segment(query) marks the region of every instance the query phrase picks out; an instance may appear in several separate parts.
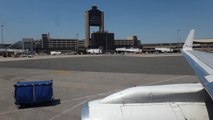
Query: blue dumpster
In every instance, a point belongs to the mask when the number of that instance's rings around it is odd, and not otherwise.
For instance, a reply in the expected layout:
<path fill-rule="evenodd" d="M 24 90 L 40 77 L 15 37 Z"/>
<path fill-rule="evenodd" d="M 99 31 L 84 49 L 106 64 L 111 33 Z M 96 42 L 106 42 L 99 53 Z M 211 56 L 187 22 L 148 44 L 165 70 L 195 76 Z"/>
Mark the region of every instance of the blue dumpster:
<path fill-rule="evenodd" d="M 14 85 L 15 89 L 15 104 L 18 105 L 23 105 L 39 103 L 43 103 L 52 101 L 54 99 L 53 96 L 53 90 L 52 86 L 53 82 L 52 80 L 47 80 L 49 81 L 41 81 L 23 82 L 18 82 Z"/>

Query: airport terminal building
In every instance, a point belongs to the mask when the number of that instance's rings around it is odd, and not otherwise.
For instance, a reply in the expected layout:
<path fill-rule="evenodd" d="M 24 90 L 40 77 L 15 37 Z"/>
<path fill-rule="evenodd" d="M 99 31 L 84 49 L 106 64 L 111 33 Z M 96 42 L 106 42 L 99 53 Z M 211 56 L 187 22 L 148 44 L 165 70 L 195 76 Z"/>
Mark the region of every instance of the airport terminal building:
<path fill-rule="evenodd" d="M 77 51 L 77 49 L 80 49 L 84 47 L 84 41 L 76 39 L 66 38 L 51 38 L 49 33 L 47 34 L 42 34 L 42 38 L 41 39 L 36 41 L 36 48 L 37 52 L 47 52 L 56 50 L 63 51 Z"/>
<path fill-rule="evenodd" d="M 105 32 L 101 32 L 99 31 L 91 34 L 91 39 L 89 40 L 89 44 L 88 48 L 94 48 L 94 49 L 98 48 L 104 50 L 110 51 L 114 51 L 117 48 L 121 48 L 125 47 L 128 48 L 133 47 L 137 47 L 140 45 L 140 41 L 137 38 L 137 36 L 131 36 L 126 39 L 122 39 L 116 40 L 114 38 L 114 33 Z M 83 48 L 86 49 L 85 44 L 85 40 L 72 39 L 68 38 L 51 38 L 49 33 L 47 34 L 42 34 L 42 38 L 39 40 L 35 41 L 36 49 L 39 50 L 45 50 L 49 51 L 54 50 L 69 50 L 74 51 L 77 49 Z"/>

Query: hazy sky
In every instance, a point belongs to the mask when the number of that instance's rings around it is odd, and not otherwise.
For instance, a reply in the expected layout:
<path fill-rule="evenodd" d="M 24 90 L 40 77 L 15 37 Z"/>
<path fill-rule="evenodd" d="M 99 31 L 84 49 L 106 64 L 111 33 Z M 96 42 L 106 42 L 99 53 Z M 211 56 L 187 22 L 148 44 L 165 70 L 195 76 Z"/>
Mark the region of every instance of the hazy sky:
<path fill-rule="evenodd" d="M 80 39 L 84 39 L 84 11 L 90 9 L 92 5 L 97 5 L 100 10 L 104 11 L 105 15 L 105 30 L 115 33 L 115 39 L 123 39 L 130 35 L 137 35 L 140 40 L 144 43 L 177 42 L 177 29 L 180 29 L 181 40 L 183 41 L 191 28 L 196 29 L 196 37 L 205 38 L 213 38 L 213 0 L 1 0 L 0 7 L 0 24 L 4 24 L 4 38 L 6 43 L 11 43 L 20 40 L 24 37 L 28 37 L 36 39 L 40 39 L 42 33 L 46 33 L 50 32 L 52 38 L 76 38 L 76 34 L 79 34 Z M 94 28 L 91 30 L 94 31 L 98 29 Z"/>

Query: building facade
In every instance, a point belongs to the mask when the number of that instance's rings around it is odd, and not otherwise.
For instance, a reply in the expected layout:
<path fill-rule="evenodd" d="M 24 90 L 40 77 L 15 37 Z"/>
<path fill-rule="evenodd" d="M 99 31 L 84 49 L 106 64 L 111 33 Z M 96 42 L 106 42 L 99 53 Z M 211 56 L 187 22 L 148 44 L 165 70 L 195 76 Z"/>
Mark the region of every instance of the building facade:
<path fill-rule="evenodd" d="M 92 33 L 92 37 L 90 41 L 90 46 L 88 47 L 93 48 L 99 48 L 105 51 L 111 51 L 115 50 L 114 43 L 114 33 L 102 32 L 94 32 L 96 33 Z"/>
<path fill-rule="evenodd" d="M 49 47 L 50 36 L 49 33 L 47 34 L 42 34 L 41 47 L 42 48 L 44 49 L 48 49 Z"/>
<path fill-rule="evenodd" d="M 50 38 L 50 34 L 42 34 L 42 40 L 41 38 L 40 42 L 35 43 L 37 44 L 37 48 L 39 49 L 48 50 L 76 50 L 80 48 L 84 47 L 84 41 L 76 39 L 72 39 L 58 38 Z"/>
<path fill-rule="evenodd" d="M 114 44 L 115 48 L 120 48 L 125 47 L 126 48 L 135 47 L 139 47 L 141 43 L 140 44 L 140 40 L 138 40 L 137 36 L 130 36 L 126 39 L 118 39 L 114 41 Z"/>
<path fill-rule="evenodd" d="M 26 50 L 30 52 L 33 52 L 35 49 L 35 43 L 33 38 L 23 38 L 22 41 L 18 41 L 14 43 L 7 47 L 7 48 L 12 49 L 19 49 Z"/>

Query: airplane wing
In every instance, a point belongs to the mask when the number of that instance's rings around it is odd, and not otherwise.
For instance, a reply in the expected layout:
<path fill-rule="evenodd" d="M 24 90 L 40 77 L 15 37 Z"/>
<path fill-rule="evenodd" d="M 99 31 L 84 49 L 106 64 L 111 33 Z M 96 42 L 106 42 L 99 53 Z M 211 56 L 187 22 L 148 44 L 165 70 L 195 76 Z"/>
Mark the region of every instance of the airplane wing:
<path fill-rule="evenodd" d="M 108 96 L 102 99 L 90 101 L 82 106 L 81 115 L 81 120 L 193 120 L 207 120 L 211 119 L 212 115 L 209 111 L 207 106 L 205 102 L 210 100 L 212 103 L 213 83 L 212 85 L 213 78 L 212 74 L 213 58 L 212 54 L 207 53 L 203 52 L 194 51 L 192 48 L 193 39 L 194 35 L 194 30 L 192 30 L 189 35 L 183 47 L 182 51 L 187 60 L 192 66 L 201 81 L 202 84 L 198 83 L 173 84 L 167 85 L 144 86 L 140 86 L 126 89 Z M 208 92 L 207 94 L 206 89 Z"/>
<path fill-rule="evenodd" d="M 204 52 L 198 51 L 193 50 L 192 46 L 193 46 L 194 33 L 194 29 L 193 31 L 192 29 L 188 37 L 187 38 L 182 50 L 182 52 L 184 55 L 184 56 L 188 62 L 192 67 L 196 74 L 200 80 L 202 84 L 213 100 L 213 54 L 211 53 Z"/>

